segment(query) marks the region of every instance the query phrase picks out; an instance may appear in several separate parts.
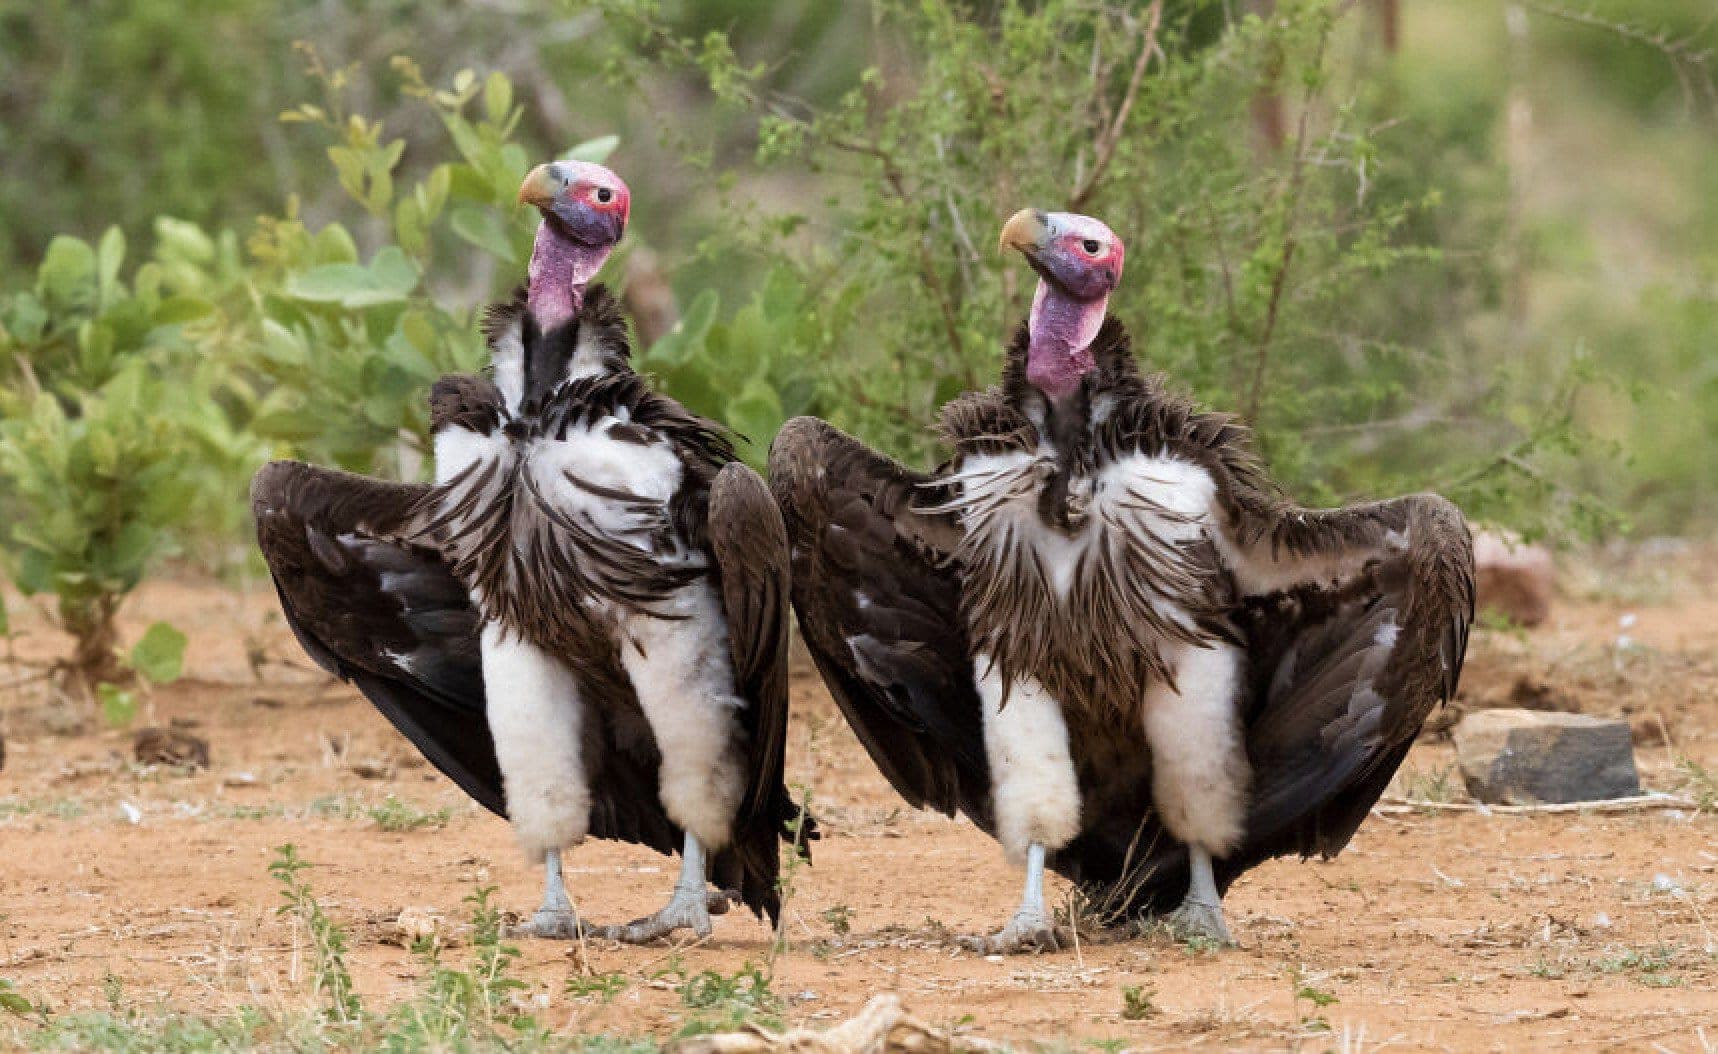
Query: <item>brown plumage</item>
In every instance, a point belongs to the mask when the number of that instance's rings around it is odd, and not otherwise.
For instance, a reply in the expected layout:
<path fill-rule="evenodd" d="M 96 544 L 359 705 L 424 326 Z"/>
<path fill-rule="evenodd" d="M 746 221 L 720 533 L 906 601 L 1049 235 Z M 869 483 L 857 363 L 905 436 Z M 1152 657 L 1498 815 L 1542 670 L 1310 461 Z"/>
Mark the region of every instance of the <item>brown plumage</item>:
<path fill-rule="evenodd" d="M 1136 369 L 1124 325 L 1110 316 L 1092 346 L 1097 363 L 1068 403 L 1055 409 L 1025 378 L 1028 335 L 1020 328 L 998 387 L 961 397 L 944 408 L 941 428 L 955 456 L 928 474 L 899 465 L 825 423 L 804 417 L 787 423 L 771 451 L 771 481 L 793 544 L 795 604 L 805 640 L 838 703 L 887 778 L 911 804 L 964 814 L 993 831 L 991 786 L 972 660 L 980 652 L 1041 683 L 1062 703 L 1080 788 L 1080 832 L 1050 862 L 1116 911 L 1163 911 L 1180 900 L 1188 884 L 1186 849 L 1165 833 L 1153 807 L 1151 758 L 1136 742 L 1143 686 L 1175 675 L 1158 656 L 1163 642 L 1238 641 L 1246 655 L 1245 697 L 1239 702 L 1253 782 L 1242 843 L 1215 865 L 1220 889 L 1263 859 L 1286 853 L 1334 855 L 1346 843 L 1392 776 L 1430 710 L 1455 692 L 1474 604 L 1471 546 L 1462 518 L 1450 503 L 1430 494 L 1316 512 L 1298 507 L 1278 493 L 1253 455 L 1248 430 L 1227 415 L 1203 412 Z M 1045 529 L 1077 532 L 1092 513 L 1091 483 L 1103 468 L 1135 454 L 1197 465 L 1214 483 L 1215 521 L 1201 538 L 1171 544 L 1112 523 L 1081 555 L 1066 602 L 1051 597 L 1035 550 L 986 525 L 999 498 L 973 482 L 973 469 L 1002 454 L 1021 476 L 996 481 L 999 491 L 1036 496 Z"/>

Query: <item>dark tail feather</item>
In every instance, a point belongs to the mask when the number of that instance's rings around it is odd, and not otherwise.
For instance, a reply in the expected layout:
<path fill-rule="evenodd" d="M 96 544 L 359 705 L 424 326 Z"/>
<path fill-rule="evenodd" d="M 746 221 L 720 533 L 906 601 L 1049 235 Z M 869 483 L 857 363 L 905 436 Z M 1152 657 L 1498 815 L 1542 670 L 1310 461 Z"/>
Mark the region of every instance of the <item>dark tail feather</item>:
<path fill-rule="evenodd" d="M 784 843 L 807 863 L 811 860 L 810 843 L 820 837 L 818 826 L 810 812 L 793 801 L 784 788 L 779 796 L 774 818 L 760 817 L 738 829 L 733 843 L 714 857 L 711 879 L 719 888 L 739 891 L 742 902 L 757 915 L 774 925 L 778 923 L 782 904 L 780 883 L 781 847 Z"/>

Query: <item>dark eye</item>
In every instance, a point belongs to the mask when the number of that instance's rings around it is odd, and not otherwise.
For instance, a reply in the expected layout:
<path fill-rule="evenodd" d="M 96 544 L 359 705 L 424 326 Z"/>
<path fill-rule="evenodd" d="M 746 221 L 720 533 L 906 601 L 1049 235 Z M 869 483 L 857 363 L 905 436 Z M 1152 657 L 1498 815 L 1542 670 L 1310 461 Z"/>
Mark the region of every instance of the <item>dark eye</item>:
<path fill-rule="evenodd" d="M 1101 246 L 1097 240 L 1091 239 L 1087 239 L 1082 242 L 1082 247 L 1087 254 L 1095 256 L 1099 253 Z"/>
<path fill-rule="evenodd" d="M 609 188 L 603 187 L 599 187 L 596 192 L 596 200 L 602 203 L 607 203 L 611 201 L 613 197 L 613 193 Z"/>

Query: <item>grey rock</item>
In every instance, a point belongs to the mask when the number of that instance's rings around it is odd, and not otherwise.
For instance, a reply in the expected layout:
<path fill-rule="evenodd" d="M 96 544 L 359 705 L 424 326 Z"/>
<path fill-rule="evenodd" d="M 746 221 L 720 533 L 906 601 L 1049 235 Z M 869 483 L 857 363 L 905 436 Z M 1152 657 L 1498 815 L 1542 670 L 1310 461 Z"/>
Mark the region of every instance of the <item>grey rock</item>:
<path fill-rule="evenodd" d="M 1534 804 L 1600 800 L 1641 794 L 1633 753 L 1629 723 L 1578 714 L 1497 708 L 1469 713 L 1452 730 L 1458 764 L 1468 791 L 1476 800 L 1489 804 Z"/>

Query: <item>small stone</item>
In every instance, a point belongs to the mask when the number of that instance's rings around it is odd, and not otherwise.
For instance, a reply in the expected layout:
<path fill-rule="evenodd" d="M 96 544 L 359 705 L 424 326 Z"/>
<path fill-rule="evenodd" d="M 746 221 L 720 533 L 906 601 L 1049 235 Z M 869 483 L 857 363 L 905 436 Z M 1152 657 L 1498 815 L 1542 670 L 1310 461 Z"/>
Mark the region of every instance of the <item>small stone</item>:
<path fill-rule="evenodd" d="M 375 758 L 362 758 L 351 762 L 349 767 L 352 772 L 364 779 L 390 779 L 393 774 L 393 765 L 385 759 Z"/>
<path fill-rule="evenodd" d="M 444 936 L 445 922 L 442 915 L 432 908 L 409 906 L 400 911 L 396 918 L 385 928 L 381 938 L 382 942 L 410 949 L 420 941 L 430 939 L 439 944 L 446 944 Z"/>
<path fill-rule="evenodd" d="M 1536 804 L 1603 800 L 1641 794 L 1641 789 L 1633 755 L 1630 727 L 1626 722 L 1576 714 L 1498 708 L 1467 714 L 1452 732 L 1458 763 L 1468 791 L 1479 802 L 1493 804 Z"/>
<path fill-rule="evenodd" d="M 1494 611 L 1523 627 L 1539 626 L 1548 618 L 1555 589 L 1556 571 L 1550 552 L 1542 546 L 1527 544 L 1511 533 L 1483 528 L 1474 535 L 1477 600 L 1482 608 Z"/>
<path fill-rule="evenodd" d="M 207 741 L 178 727 L 148 727 L 136 731 L 133 741 L 134 759 L 141 764 L 157 764 L 198 768 L 207 768 L 210 763 L 210 749 Z"/>

